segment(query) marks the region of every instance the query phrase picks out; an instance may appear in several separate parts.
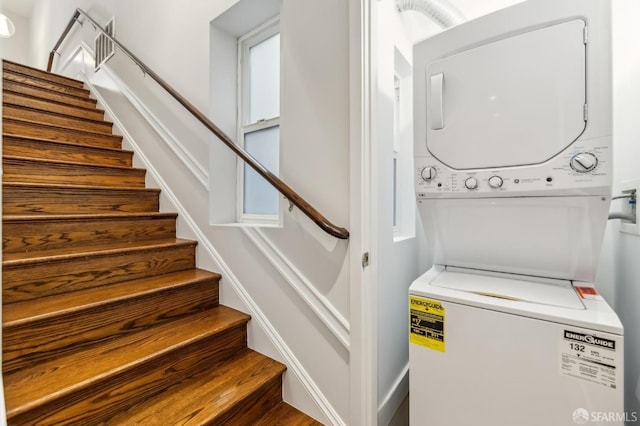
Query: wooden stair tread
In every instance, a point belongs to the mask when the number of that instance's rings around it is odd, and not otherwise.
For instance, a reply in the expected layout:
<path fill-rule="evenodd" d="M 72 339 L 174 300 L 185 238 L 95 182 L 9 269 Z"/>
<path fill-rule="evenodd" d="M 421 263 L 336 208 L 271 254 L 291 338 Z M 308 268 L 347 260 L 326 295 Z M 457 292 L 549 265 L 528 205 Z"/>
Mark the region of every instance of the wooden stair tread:
<path fill-rule="evenodd" d="M 97 345 L 88 349 L 9 374 L 4 376 L 6 402 L 8 419 L 45 403 L 50 399 L 91 387 L 96 383 L 111 375 L 130 369 L 160 354 L 175 350 L 191 341 L 221 333 L 230 328 L 245 323 L 249 320 L 249 316 L 227 307 L 221 306 L 212 309 Z"/>
<path fill-rule="evenodd" d="M 81 169 L 86 168 L 109 171 L 107 170 L 129 171 L 133 171 L 139 173 L 146 173 L 146 169 L 135 167 L 110 165 L 106 164 L 88 164 L 77 161 L 51 160 L 44 158 L 28 157 L 24 157 L 16 155 L 3 155 L 1 159 L 16 162 L 22 162 L 39 164 L 43 166 L 52 165 L 74 168 L 79 168 Z"/>
<path fill-rule="evenodd" d="M 3 133 L 3 139 L 12 138 L 27 141 L 33 141 L 46 143 L 51 144 L 71 146 L 79 149 L 88 148 L 97 150 L 101 150 L 111 152 L 124 152 L 133 154 L 133 151 L 110 147 L 88 145 L 66 141 L 55 140 L 43 138 L 32 136 L 27 136 L 7 133 Z"/>
<path fill-rule="evenodd" d="M 83 255 L 79 249 L 76 254 L 65 256 L 24 259 L 11 262 L 7 261 L 3 262 L 3 303 L 11 303 L 64 293 L 141 278 L 163 275 L 168 273 L 195 268 L 195 242 L 164 244 L 158 244 L 143 246 L 145 242 L 141 242 L 128 249 L 112 250 L 103 250 L 99 252 L 86 251 L 87 255 Z"/>
<path fill-rule="evenodd" d="M 63 184 L 36 183 L 24 182 L 3 182 L 3 187 L 9 188 L 31 188 L 47 190 L 60 189 L 72 189 L 83 190 L 87 189 L 113 191 L 132 191 L 144 193 L 145 192 L 152 192 L 159 193 L 161 189 L 153 188 L 123 187 L 100 186 L 96 185 L 85 185 Z"/>
<path fill-rule="evenodd" d="M 95 107 L 90 108 L 86 106 L 69 105 L 62 102 L 22 93 L 8 89 L 3 89 L 3 103 L 6 103 L 23 106 L 45 111 L 54 111 L 72 116 L 92 117 L 97 120 L 104 118 L 105 110 Z"/>
<path fill-rule="evenodd" d="M 3 86 L 4 90 L 9 90 L 13 92 L 18 92 L 24 95 L 31 96 L 43 100 L 54 101 L 69 106 L 78 106 L 88 108 L 95 108 L 97 105 L 97 100 L 89 97 L 79 96 L 63 91 L 49 89 L 26 83 L 18 82 L 3 78 Z"/>
<path fill-rule="evenodd" d="M 90 98 L 90 93 L 88 89 L 80 88 L 58 83 L 35 77 L 14 71 L 8 70 L 3 70 L 3 80 L 6 81 L 32 86 L 37 88 L 50 90 L 86 98 Z"/>
<path fill-rule="evenodd" d="M 6 134 L 18 136 L 43 138 L 92 146 L 103 146 L 113 148 L 122 148 L 122 136 L 105 133 L 100 133 L 69 128 L 26 120 L 5 117 L 3 120 L 3 129 Z"/>
<path fill-rule="evenodd" d="M 5 304 L 3 308 L 3 327 L 6 328 L 18 326 L 26 322 L 43 320 L 58 315 L 105 305 L 116 301 L 141 295 L 145 293 L 179 286 L 191 282 L 207 280 L 220 280 L 220 274 L 198 269 L 191 269 L 153 277 L 127 281 L 114 284 L 97 287 L 41 298 L 20 302 Z"/>
<path fill-rule="evenodd" d="M 116 186 L 57 184 L 18 182 L 3 182 L 3 211 L 7 214 L 67 214 L 121 212 L 145 212 L 158 211 L 160 190 L 151 188 Z"/>
<path fill-rule="evenodd" d="M 3 249 L 5 253 L 51 250 L 60 247 L 83 247 L 107 244 L 115 244 L 125 241 L 148 241 L 175 237 L 177 213 L 166 213 L 151 212 L 143 213 L 85 214 L 53 215 L 3 215 Z"/>
<path fill-rule="evenodd" d="M 221 364 L 202 371 L 146 401 L 134 406 L 104 424 L 110 425 L 129 424 L 138 424 L 162 426 L 172 424 L 191 425 L 214 424 L 225 424 L 229 419 L 232 410 L 247 411 L 254 407 L 245 402 L 254 392 L 280 376 L 285 371 L 285 366 L 250 349 L 246 350 Z M 247 422 L 242 422 L 234 418 L 232 424 L 254 424 Z"/>
<path fill-rule="evenodd" d="M 11 75 L 3 73 L 3 85 L 11 91 L 23 93 L 45 99 L 55 98 L 67 103 L 73 103 L 74 100 L 83 105 L 96 105 L 98 100 L 91 98 L 89 91 L 85 89 L 75 88 L 71 86 L 15 72 Z"/>
<path fill-rule="evenodd" d="M 111 165 L 88 164 L 80 162 L 59 160 L 52 160 L 41 158 L 30 157 L 11 155 L 2 155 L 3 160 L 8 160 L 18 162 L 32 162 L 38 164 L 44 165 L 48 164 L 55 165 L 73 167 L 84 167 L 108 170 L 122 170 L 129 171 L 146 172 L 146 169 L 134 167 Z"/>
<path fill-rule="evenodd" d="M 252 426 L 293 426 L 291 425 L 300 426 L 322 426 L 322 423 L 319 422 L 303 413 L 285 402 L 281 402 L 273 408 L 257 423 Z"/>
<path fill-rule="evenodd" d="M 145 188 L 145 182 L 146 170 L 127 166 L 78 163 L 72 164 L 64 160 L 47 160 L 43 158 L 13 157 L 5 156 L 2 161 L 3 165 L 3 182 L 22 182 L 39 183 L 60 185 L 61 184 L 80 185 L 92 187 L 99 187 L 119 188 L 126 187 Z"/>
<path fill-rule="evenodd" d="M 37 123 L 62 126 L 68 129 L 74 129 L 93 132 L 103 134 L 101 133 L 111 134 L 113 123 L 107 120 L 73 115 L 68 114 L 61 111 L 51 111 L 4 101 L 3 104 L 3 116 L 7 118 L 20 119 Z"/>
<path fill-rule="evenodd" d="M 170 212 L 150 212 L 146 213 L 109 213 L 87 214 L 65 215 L 3 215 L 3 223 L 12 222 L 23 222 L 40 221 L 81 221 L 99 219 L 110 219 L 117 220 L 150 217 L 158 217 L 177 218 L 178 214 Z"/>
<path fill-rule="evenodd" d="M 177 213 L 145 212 L 147 213 L 106 213 L 61 215 L 57 214 L 30 214 L 14 215 L 8 214 L 3 216 L 3 249 L 5 253 L 49 250 L 59 247 L 82 247 L 116 243 L 128 241 L 156 240 L 175 237 Z"/>
<path fill-rule="evenodd" d="M 99 343 L 144 330 L 219 306 L 219 275 L 195 272 L 194 268 L 184 274 L 163 274 L 151 279 L 132 280 L 69 293 L 38 298 L 28 301 L 5 305 L 5 322 L 3 328 L 3 370 L 6 374 L 85 349 Z"/>
<path fill-rule="evenodd" d="M 66 126 L 45 121 L 41 121 L 33 119 L 27 119 L 7 116 L 2 118 L 6 123 L 16 122 L 35 126 L 45 128 L 51 131 L 57 131 L 77 134 L 81 136 L 94 136 L 107 139 L 113 139 L 122 140 L 122 136 L 112 134 L 111 132 L 107 133 L 91 130 L 83 130 L 75 128 L 70 128 Z"/>
<path fill-rule="evenodd" d="M 166 213 L 150 212 L 148 213 L 81 214 L 57 215 L 50 214 L 36 215 L 4 215 L 3 220 L 3 249 L 5 253 L 49 250 L 61 247 L 85 247 L 122 242 L 126 241 L 130 242 L 148 240 L 155 240 L 175 237 L 177 213 Z"/>
<path fill-rule="evenodd" d="M 22 95 L 16 92 L 8 91 L 3 92 L 3 107 L 9 107 L 22 110 L 29 110 L 45 116 L 57 116 L 69 118 L 89 123 L 95 123 L 113 126 L 113 122 L 105 119 L 104 117 L 97 117 L 99 113 L 104 115 L 105 111 L 101 109 L 75 106 L 68 106 L 59 111 L 58 107 L 63 107 L 66 105 L 47 100 L 38 100 L 44 105 L 38 106 L 25 105 L 17 100 L 12 100 L 12 95 L 24 97 L 28 97 L 28 95 Z M 79 116 L 63 111 L 78 111 L 89 112 L 96 116 L 96 118 Z M 34 102 L 35 105 L 41 105 L 37 102 Z"/>
<path fill-rule="evenodd" d="M 66 84 L 74 87 L 83 88 L 84 84 L 82 81 L 65 76 L 42 70 L 33 67 L 17 63 L 3 58 L 3 70 L 8 70 L 36 77 L 36 78 L 51 79 L 62 84 Z"/>
<path fill-rule="evenodd" d="M 86 164 L 119 165 L 129 167 L 133 166 L 133 151 L 111 147 L 63 141 L 57 141 L 34 137 L 3 134 L 3 153 L 9 155 L 24 156 L 34 158 L 43 158 L 82 162 Z"/>
<path fill-rule="evenodd" d="M 5 253 L 2 262 L 3 267 L 12 267 L 36 263 L 62 261 L 86 257 L 111 256 L 138 251 L 158 250 L 166 247 L 181 246 L 194 246 L 198 243 L 194 241 L 176 238 L 177 239 L 169 239 L 115 243 L 79 248 L 75 247 L 38 251 L 19 253 Z"/>

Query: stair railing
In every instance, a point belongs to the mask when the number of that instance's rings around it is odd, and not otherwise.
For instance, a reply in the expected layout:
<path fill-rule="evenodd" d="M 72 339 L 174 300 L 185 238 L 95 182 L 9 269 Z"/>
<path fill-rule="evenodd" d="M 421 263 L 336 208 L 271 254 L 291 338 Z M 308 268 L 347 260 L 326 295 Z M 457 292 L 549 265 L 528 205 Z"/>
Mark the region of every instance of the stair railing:
<path fill-rule="evenodd" d="M 99 31 L 112 42 L 140 68 L 144 74 L 152 78 L 166 91 L 219 139 L 247 164 L 251 167 L 285 197 L 293 205 L 299 208 L 302 212 L 327 233 L 339 239 L 349 239 L 349 231 L 345 228 L 336 226 L 327 219 L 317 210 L 278 177 L 272 173 L 245 150 L 237 144 L 207 117 L 152 70 L 116 39 L 111 35 L 84 11 L 77 8 L 59 39 L 50 53 L 48 62 L 47 71 L 51 72 L 55 55 L 76 22 L 83 23 L 79 21 L 81 14 L 90 22 L 95 29 Z"/>

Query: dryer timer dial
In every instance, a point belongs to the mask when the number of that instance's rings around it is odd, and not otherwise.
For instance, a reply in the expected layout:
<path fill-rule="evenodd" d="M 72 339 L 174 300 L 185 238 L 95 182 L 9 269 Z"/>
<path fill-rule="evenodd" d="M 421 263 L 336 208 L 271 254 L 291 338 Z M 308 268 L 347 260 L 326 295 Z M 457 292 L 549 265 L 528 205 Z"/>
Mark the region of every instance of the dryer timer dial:
<path fill-rule="evenodd" d="M 586 173 L 591 171 L 595 169 L 598 164 L 598 159 L 594 154 L 586 152 L 582 152 L 575 155 L 571 158 L 570 163 L 571 168 L 575 171 L 579 173 Z"/>
<path fill-rule="evenodd" d="M 429 181 L 433 180 L 436 176 L 437 174 L 437 170 L 432 166 L 427 166 L 422 169 L 420 175 L 421 173 L 421 178 L 425 181 Z"/>

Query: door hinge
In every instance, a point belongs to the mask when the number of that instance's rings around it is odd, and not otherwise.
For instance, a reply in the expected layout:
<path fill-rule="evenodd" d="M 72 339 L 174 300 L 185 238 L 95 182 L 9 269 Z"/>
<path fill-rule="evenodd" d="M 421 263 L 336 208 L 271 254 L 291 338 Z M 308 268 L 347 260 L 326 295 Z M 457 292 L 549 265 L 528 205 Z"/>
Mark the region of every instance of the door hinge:
<path fill-rule="evenodd" d="M 585 26 L 583 29 L 583 43 L 586 45 L 588 42 L 588 27 Z"/>
<path fill-rule="evenodd" d="M 369 264 L 369 252 L 365 252 L 362 256 L 362 268 L 364 268 L 368 266 Z"/>
<path fill-rule="evenodd" d="M 588 104 L 584 104 L 583 111 L 583 117 L 585 122 L 589 121 L 588 120 Z"/>

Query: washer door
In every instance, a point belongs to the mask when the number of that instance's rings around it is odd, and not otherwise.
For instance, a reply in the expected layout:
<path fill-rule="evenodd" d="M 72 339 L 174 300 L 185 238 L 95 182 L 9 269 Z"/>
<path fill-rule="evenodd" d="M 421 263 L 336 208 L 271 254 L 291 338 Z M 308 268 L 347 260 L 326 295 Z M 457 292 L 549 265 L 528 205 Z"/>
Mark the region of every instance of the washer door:
<path fill-rule="evenodd" d="M 490 43 L 432 62 L 427 69 L 427 147 L 436 158 L 453 169 L 477 169 L 539 164 L 555 156 L 578 138 L 585 128 L 585 22 L 577 19 Z"/>

